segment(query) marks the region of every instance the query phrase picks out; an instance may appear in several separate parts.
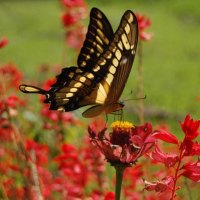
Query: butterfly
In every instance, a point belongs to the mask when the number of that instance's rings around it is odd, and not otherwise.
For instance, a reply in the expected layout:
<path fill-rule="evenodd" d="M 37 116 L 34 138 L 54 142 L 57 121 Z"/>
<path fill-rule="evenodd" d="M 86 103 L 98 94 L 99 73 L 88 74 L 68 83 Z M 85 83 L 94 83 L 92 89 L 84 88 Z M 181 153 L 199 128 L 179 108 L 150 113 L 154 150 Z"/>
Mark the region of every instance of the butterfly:
<path fill-rule="evenodd" d="M 138 37 L 138 24 L 137 19 L 133 12 L 128 9 L 121 18 L 120 24 L 115 33 L 114 32 L 106 16 L 98 8 L 93 8 L 90 13 L 90 20 L 86 37 L 77 60 L 77 66 L 74 66 L 63 68 L 60 74 L 56 76 L 57 80 L 48 91 L 42 89 L 38 87 L 24 84 L 20 85 L 19 89 L 25 93 L 35 93 L 45 95 L 46 98 L 44 102 L 50 104 L 49 110 L 68 111 L 72 111 L 84 106 L 92 106 L 82 113 L 82 115 L 87 118 L 94 117 L 103 113 L 108 114 L 122 109 L 124 105 L 119 100 L 126 83 L 131 70 L 136 52 Z"/>

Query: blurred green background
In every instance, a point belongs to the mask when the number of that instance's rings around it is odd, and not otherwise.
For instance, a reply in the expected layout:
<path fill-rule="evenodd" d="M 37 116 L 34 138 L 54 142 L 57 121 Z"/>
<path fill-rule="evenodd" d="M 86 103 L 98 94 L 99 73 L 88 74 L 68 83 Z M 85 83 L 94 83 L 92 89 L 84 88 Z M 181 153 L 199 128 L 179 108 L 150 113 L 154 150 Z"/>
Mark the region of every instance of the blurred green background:
<path fill-rule="evenodd" d="M 174 128 L 179 128 L 178 120 L 182 120 L 187 113 L 191 113 L 192 117 L 199 118 L 200 108 L 200 101 L 197 101 L 197 97 L 200 96 L 200 29 L 200 9 L 198 1 L 194 0 L 140 0 L 135 1 L 125 0 L 103 0 L 99 1 L 95 0 L 87 0 L 88 12 L 94 6 L 100 8 L 108 18 L 115 29 L 118 25 L 121 17 L 126 9 L 130 9 L 145 15 L 151 19 L 153 25 L 146 31 L 154 33 L 153 40 L 143 43 L 144 57 L 144 94 L 148 95 L 144 102 L 146 110 L 150 110 L 146 120 L 152 120 L 157 122 L 156 115 L 159 119 L 159 113 L 167 118 L 160 119 L 159 122 L 171 123 Z M 45 0 L 41 1 L 31 0 L 27 1 L 13 0 L 0 0 L 0 37 L 5 36 L 9 39 L 10 43 L 6 48 L 0 51 L 0 63 L 14 62 L 24 72 L 25 79 L 35 79 L 37 71 L 37 67 L 42 64 L 61 64 L 63 59 L 64 37 L 64 30 L 60 18 L 62 12 L 62 8 L 57 0 Z M 131 90 L 136 91 L 136 69 L 138 65 L 138 59 L 136 58 L 127 86 L 121 98 L 126 99 Z M 135 113 L 132 112 L 132 108 L 136 107 L 137 101 L 130 101 L 126 103 L 125 112 L 129 113 L 129 118 L 134 119 Z M 74 51 L 68 49 L 66 66 L 76 65 L 74 57 L 69 55 Z M 88 25 L 88 18 L 84 23 Z"/>

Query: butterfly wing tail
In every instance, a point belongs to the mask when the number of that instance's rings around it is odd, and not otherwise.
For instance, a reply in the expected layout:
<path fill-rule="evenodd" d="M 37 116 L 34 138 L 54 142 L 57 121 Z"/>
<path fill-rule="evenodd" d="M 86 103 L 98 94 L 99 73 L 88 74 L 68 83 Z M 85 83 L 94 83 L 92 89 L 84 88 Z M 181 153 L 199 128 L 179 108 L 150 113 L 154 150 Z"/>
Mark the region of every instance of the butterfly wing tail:
<path fill-rule="evenodd" d="M 47 91 L 42 89 L 35 86 L 27 85 L 23 84 L 19 86 L 20 91 L 22 91 L 24 93 L 34 93 L 39 94 L 46 95 L 49 93 Z"/>

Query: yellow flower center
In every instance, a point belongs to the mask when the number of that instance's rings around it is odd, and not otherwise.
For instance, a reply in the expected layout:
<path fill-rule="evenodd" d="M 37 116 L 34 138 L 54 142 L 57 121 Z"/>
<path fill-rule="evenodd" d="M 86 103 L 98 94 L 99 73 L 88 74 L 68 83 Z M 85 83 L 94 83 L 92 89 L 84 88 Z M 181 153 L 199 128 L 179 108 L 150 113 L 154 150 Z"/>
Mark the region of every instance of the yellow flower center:
<path fill-rule="evenodd" d="M 128 131 L 134 127 L 135 126 L 131 123 L 127 121 L 116 121 L 112 123 L 111 126 L 114 131 L 117 130 L 115 131 L 119 130 L 127 132 Z"/>

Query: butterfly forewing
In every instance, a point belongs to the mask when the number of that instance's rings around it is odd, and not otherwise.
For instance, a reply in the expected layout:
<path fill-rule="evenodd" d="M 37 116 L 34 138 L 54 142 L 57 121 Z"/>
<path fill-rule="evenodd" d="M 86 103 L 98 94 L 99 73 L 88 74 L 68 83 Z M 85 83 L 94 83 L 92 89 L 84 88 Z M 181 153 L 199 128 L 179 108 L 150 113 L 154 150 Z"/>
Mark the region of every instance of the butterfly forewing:
<path fill-rule="evenodd" d="M 82 48 L 78 57 L 78 61 L 77 62 L 79 67 L 85 69 L 83 68 L 88 68 L 90 69 L 98 59 L 105 49 L 108 48 L 109 43 L 113 37 L 113 31 L 111 26 L 108 20 L 104 14 L 98 9 L 97 8 L 93 8 L 90 13 L 90 22 L 88 27 L 88 31 Z"/>
<path fill-rule="evenodd" d="M 116 67 L 116 72 L 114 76 L 113 80 L 111 84 L 110 91 L 106 100 L 106 103 L 109 104 L 114 103 L 118 101 L 124 88 L 131 70 L 135 55 L 137 46 L 138 36 L 138 26 L 136 17 L 131 11 L 127 11 L 122 18 L 120 25 L 116 34 L 116 40 L 114 40 L 114 41 L 116 45 L 116 49 L 114 54 L 115 56 L 113 59 L 113 66 L 112 64 L 109 70 L 112 75 L 112 71 L 114 71 L 114 67 Z"/>
<path fill-rule="evenodd" d="M 123 90 L 132 67 L 133 62 L 135 55 L 137 45 L 138 35 L 138 27 L 136 18 L 134 14 L 130 11 L 126 11 L 122 18 L 121 22 L 117 30 L 113 39 L 110 44 L 108 49 L 101 55 L 95 66 L 94 64 L 93 71 L 103 77 L 103 78 L 97 85 L 95 90 L 90 94 L 90 98 L 94 100 L 94 103 L 102 102 L 102 104 L 110 104 L 118 102 L 120 96 Z"/>

